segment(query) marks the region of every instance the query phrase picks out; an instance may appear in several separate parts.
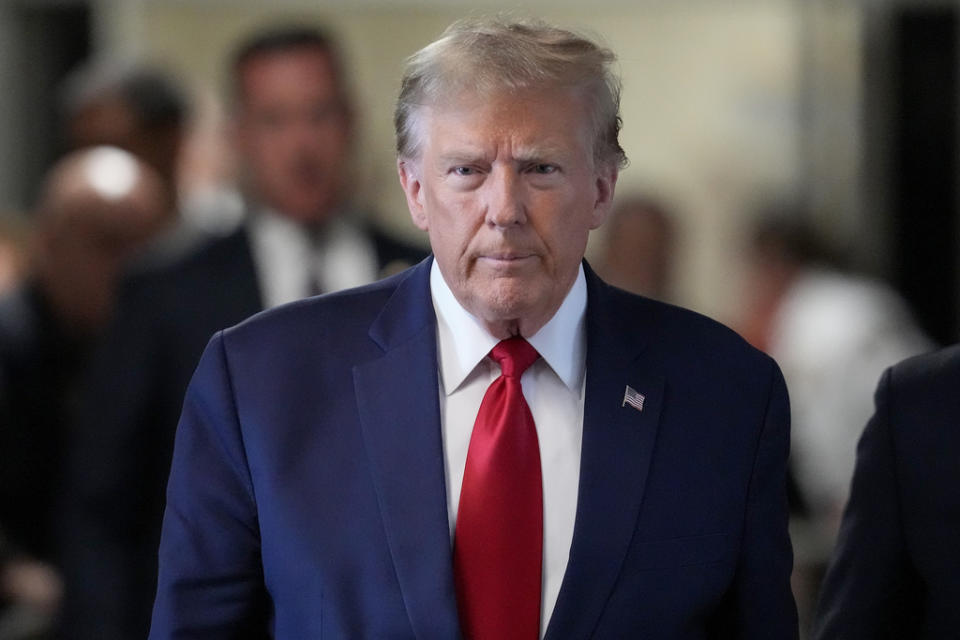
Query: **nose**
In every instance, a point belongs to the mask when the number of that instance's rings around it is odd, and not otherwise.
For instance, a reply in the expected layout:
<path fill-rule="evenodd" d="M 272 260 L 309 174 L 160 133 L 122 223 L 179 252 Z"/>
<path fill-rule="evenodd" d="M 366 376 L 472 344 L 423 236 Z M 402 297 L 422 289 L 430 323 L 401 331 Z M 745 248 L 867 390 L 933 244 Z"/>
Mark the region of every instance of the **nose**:
<path fill-rule="evenodd" d="M 518 176 L 515 172 L 508 170 L 501 170 L 492 172 L 487 181 L 488 195 L 486 221 L 488 225 L 503 228 L 524 223 L 526 219 L 526 210 L 522 194 L 522 187 Z"/>

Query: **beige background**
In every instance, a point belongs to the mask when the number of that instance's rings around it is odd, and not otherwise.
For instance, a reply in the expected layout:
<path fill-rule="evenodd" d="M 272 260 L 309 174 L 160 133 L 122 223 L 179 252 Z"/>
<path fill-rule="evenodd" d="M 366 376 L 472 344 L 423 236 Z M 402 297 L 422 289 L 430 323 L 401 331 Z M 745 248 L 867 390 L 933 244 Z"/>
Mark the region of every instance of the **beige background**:
<path fill-rule="evenodd" d="M 595 34 L 617 52 L 623 80 L 623 144 L 632 162 L 621 176 L 618 195 L 645 190 L 660 195 L 676 208 L 683 238 L 678 249 L 677 301 L 718 318 L 735 316 L 739 273 L 737 255 L 751 208 L 763 199 L 805 192 L 831 217 L 825 224 L 837 234 L 855 233 L 862 221 L 858 196 L 859 39 L 861 15 L 855 3 L 759 0 L 752 1 L 618 2 L 595 0 L 591 2 L 532 2 L 524 13 Z M 433 39 L 450 22 L 472 10 L 487 14 L 512 7 L 494 2 L 282 2 L 102 0 L 96 6 L 96 46 L 102 52 L 161 60 L 197 88 L 221 86 L 223 62 L 234 41 L 258 25 L 294 17 L 328 25 L 341 36 L 361 112 L 361 133 L 356 158 L 359 199 L 376 210 L 381 222 L 414 239 L 424 240 L 409 222 L 394 170 L 392 112 L 403 58 Z"/>

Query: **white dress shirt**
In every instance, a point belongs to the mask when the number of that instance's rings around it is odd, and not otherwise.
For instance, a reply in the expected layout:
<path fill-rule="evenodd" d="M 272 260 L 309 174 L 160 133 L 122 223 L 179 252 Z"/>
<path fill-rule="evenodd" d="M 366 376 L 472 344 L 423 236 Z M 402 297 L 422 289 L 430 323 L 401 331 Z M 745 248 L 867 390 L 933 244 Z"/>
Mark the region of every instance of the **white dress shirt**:
<path fill-rule="evenodd" d="M 323 231 L 314 237 L 301 224 L 275 212 L 263 209 L 254 215 L 249 224 L 252 253 L 265 309 L 308 296 L 318 291 L 330 292 L 366 284 L 376 280 L 379 272 L 375 247 L 369 237 L 356 225 L 341 215 L 335 215 L 324 226 Z"/>
<path fill-rule="evenodd" d="M 576 512 L 582 439 L 586 344 L 585 333 L 586 285 L 582 266 L 576 280 L 561 306 L 547 324 L 527 340 L 542 356 L 522 375 L 521 384 L 537 429 L 542 471 L 544 524 L 542 594 L 540 638 L 544 634 L 558 595 L 568 559 Z M 440 401 L 449 522 L 452 541 L 468 448 L 475 420 L 487 388 L 500 374 L 500 366 L 487 355 L 500 340 L 489 334 L 479 321 L 460 305 L 447 285 L 434 260 L 431 273 L 431 294 L 437 318 Z"/>

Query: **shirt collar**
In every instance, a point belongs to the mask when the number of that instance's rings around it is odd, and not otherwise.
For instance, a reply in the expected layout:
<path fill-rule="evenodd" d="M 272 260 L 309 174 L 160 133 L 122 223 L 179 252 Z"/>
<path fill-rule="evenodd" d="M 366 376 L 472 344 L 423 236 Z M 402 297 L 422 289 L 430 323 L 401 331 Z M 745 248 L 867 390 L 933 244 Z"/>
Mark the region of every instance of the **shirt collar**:
<path fill-rule="evenodd" d="M 255 233 L 266 238 L 268 242 L 289 246 L 293 245 L 306 251 L 314 249 L 322 250 L 335 243 L 347 233 L 351 227 L 344 212 L 336 210 L 319 226 L 313 229 L 302 223 L 269 207 L 261 207 L 252 214 L 250 223 Z"/>
<path fill-rule="evenodd" d="M 454 392 L 499 341 L 484 328 L 481 322 L 460 305 L 444 279 L 435 259 L 431 267 L 430 282 L 432 299 L 438 322 L 438 356 L 444 392 L 448 395 Z M 587 296 L 584 272 L 581 264 L 574 283 L 555 315 L 535 334 L 527 339 L 544 360 L 570 390 L 578 394 L 582 387 L 585 365 L 586 345 L 584 324 Z"/>
<path fill-rule="evenodd" d="M 376 279 L 379 271 L 375 246 L 370 238 L 346 211 L 335 211 L 322 227 L 312 229 L 268 208 L 261 208 L 252 215 L 249 223 L 251 246 L 265 303 L 269 307 L 309 295 L 318 288 L 323 291 L 333 291 L 363 285 Z"/>

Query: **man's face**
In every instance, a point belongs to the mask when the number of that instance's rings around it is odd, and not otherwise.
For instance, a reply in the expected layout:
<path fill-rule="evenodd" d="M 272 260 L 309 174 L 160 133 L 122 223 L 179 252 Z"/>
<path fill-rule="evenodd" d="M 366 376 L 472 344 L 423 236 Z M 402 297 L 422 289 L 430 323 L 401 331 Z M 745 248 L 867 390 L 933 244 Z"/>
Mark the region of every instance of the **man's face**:
<path fill-rule="evenodd" d="M 424 108 L 420 115 L 421 153 L 418 159 L 399 162 L 399 173 L 415 225 L 427 231 L 439 268 L 458 301 L 500 338 L 517 332 L 529 337 L 552 317 L 574 282 L 590 231 L 601 224 L 609 209 L 617 176 L 616 167 L 595 165 L 593 142 L 585 100 L 569 89 L 520 91 L 481 98 L 469 94 L 450 104 Z"/>
<path fill-rule="evenodd" d="M 125 263 L 163 227 L 168 215 L 165 187 L 162 178 L 145 164 L 129 164 L 132 172 L 129 184 L 112 183 L 119 191 L 107 191 L 101 181 L 123 175 L 125 166 L 99 161 L 105 154 L 121 152 L 95 150 L 57 170 L 47 191 L 36 234 L 38 277 L 49 301 L 62 322 L 82 332 L 96 331 L 102 328 L 108 320 L 116 294 L 116 287 Z"/>
<path fill-rule="evenodd" d="M 247 61 L 240 71 L 236 139 L 249 188 L 261 203 L 298 221 L 317 222 L 324 220 L 339 201 L 343 187 L 350 137 L 350 117 L 329 55 L 315 46 L 260 55 Z"/>
<path fill-rule="evenodd" d="M 108 93 L 79 110 L 67 124 L 68 141 L 71 148 L 76 149 L 106 145 L 126 150 L 151 165 L 164 179 L 171 214 L 175 209 L 173 205 L 176 199 L 176 177 L 182 142 L 182 133 L 180 127 L 174 124 L 149 128 L 140 122 L 135 112 L 122 96 Z"/>

